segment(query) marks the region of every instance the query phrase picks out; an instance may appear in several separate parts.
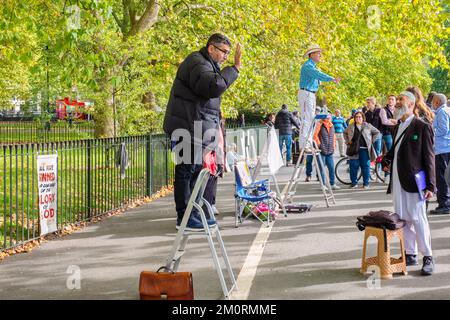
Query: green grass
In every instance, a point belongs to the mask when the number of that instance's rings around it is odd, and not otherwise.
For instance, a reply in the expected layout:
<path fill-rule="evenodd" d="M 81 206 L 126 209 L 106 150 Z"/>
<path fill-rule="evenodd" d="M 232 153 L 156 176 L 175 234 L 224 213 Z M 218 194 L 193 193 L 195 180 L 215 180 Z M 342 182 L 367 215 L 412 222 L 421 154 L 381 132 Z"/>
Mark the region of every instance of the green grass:
<path fill-rule="evenodd" d="M 115 157 L 117 146 L 107 149 L 107 140 L 95 140 L 91 152 L 91 167 L 88 173 L 86 142 L 64 143 L 58 151 L 58 228 L 67 224 L 88 219 L 88 182 L 90 178 L 91 190 L 91 216 L 96 216 L 120 207 L 131 201 L 144 197 L 146 193 L 146 148 L 144 140 L 129 138 L 127 147 L 129 164 L 124 180 L 120 176 L 120 169 L 115 164 Z M 13 246 L 17 243 L 39 236 L 37 192 L 36 159 L 36 150 L 22 153 L 23 147 L 16 147 L 11 149 L 7 148 L 0 149 L 0 169 L 3 173 L 0 177 L 0 248 L 4 249 Z M 171 184 L 173 175 L 173 165 L 170 153 L 165 153 L 161 145 L 153 150 L 152 194 L 167 184 Z M 166 181 L 166 160 L 169 167 L 168 181 Z"/>
<path fill-rule="evenodd" d="M 94 129 L 92 124 L 86 123 L 77 124 L 70 127 L 67 122 L 58 122 L 51 125 L 50 130 L 46 130 L 42 124 L 31 122 L 18 123 L 0 122 L 0 143 L 14 143 L 37 142 L 44 142 L 67 141 L 94 138 Z"/>

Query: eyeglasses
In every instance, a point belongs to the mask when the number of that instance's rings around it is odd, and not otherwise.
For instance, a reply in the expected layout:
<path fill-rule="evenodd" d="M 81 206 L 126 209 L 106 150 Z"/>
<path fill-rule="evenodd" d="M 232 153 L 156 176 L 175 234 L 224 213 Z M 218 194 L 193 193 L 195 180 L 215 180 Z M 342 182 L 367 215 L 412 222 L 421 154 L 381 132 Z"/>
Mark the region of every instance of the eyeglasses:
<path fill-rule="evenodd" d="M 229 50 L 225 50 L 220 48 L 215 45 L 213 45 L 214 47 L 220 51 L 226 56 L 227 56 L 231 53 L 230 52 Z"/>

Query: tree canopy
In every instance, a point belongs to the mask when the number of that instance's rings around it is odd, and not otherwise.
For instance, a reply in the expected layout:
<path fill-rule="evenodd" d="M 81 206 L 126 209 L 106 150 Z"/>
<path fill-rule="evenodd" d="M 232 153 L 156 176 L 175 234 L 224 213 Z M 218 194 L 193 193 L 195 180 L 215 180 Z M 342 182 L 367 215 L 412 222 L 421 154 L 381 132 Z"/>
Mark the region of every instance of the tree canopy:
<path fill-rule="evenodd" d="M 321 69 L 331 75 L 344 78 L 340 85 L 324 84 L 318 94 L 330 108 L 337 107 L 347 111 L 361 105 L 368 95 L 383 98 L 386 94 L 399 92 L 409 85 L 418 85 L 425 94 L 429 91 L 435 78 L 434 86 L 448 91 L 449 45 L 449 12 L 443 0 L 424 0 L 375 1 L 369 0 L 336 1 L 330 0 L 222 0 L 30 0 L 26 1 L 0 0 L 0 105 L 4 108 L 13 96 L 26 100 L 39 94 L 52 99 L 72 94 L 75 87 L 82 98 L 94 101 L 99 136 L 109 136 L 115 118 L 123 132 L 138 133 L 161 129 L 161 121 L 178 66 L 189 53 L 200 49 L 213 32 L 225 33 L 235 45 L 239 41 L 243 46 L 243 67 L 238 80 L 224 96 L 222 107 L 226 117 L 236 117 L 242 113 L 265 113 L 277 109 L 285 102 L 292 109 L 297 105 L 297 93 L 300 67 L 305 60 L 303 54 L 309 44 L 316 43 L 325 49 Z M 49 93 L 46 88 L 47 73 L 49 80 Z"/>

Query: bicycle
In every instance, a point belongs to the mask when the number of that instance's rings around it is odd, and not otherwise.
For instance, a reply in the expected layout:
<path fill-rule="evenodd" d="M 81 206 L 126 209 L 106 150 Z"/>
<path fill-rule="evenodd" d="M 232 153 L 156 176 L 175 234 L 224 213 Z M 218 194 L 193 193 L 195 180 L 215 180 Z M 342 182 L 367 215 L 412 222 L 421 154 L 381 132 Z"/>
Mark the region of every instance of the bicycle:
<path fill-rule="evenodd" d="M 337 162 L 335 166 L 335 174 L 338 181 L 343 184 L 347 185 L 351 185 L 349 160 L 348 157 L 344 157 Z M 377 179 L 383 183 L 384 183 L 385 179 L 384 172 L 382 169 L 381 161 L 384 156 L 378 156 L 375 161 L 371 161 L 370 168 L 370 181 L 374 181 Z M 357 181 L 361 180 L 362 174 L 361 169 L 358 169 L 358 176 Z"/>

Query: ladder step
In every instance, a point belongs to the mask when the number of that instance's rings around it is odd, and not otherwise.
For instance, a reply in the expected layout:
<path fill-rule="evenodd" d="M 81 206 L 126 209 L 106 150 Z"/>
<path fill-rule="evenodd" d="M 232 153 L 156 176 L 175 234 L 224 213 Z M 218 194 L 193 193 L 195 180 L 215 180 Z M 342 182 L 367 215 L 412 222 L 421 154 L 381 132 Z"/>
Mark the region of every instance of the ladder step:
<path fill-rule="evenodd" d="M 183 250 L 179 250 L 179 252 L 178 250 L 172 260 L 173 262 L 174 260 L 174 262 L 179 260 L 184 254 L 185 251 Z"/>
<path fill-rule="evenodd" d="M 203 236 L 207 235 L 206 230 L 202 229 L 201 231 L 195 231 L 185 230 L 183 233 L 183 235 L 203 235 Z M 213 234 L 218 231 L 218 225 L 216 224 L 217 225 L 209 226 L 209 230 L 211 231 L 211 234 Z"/>

